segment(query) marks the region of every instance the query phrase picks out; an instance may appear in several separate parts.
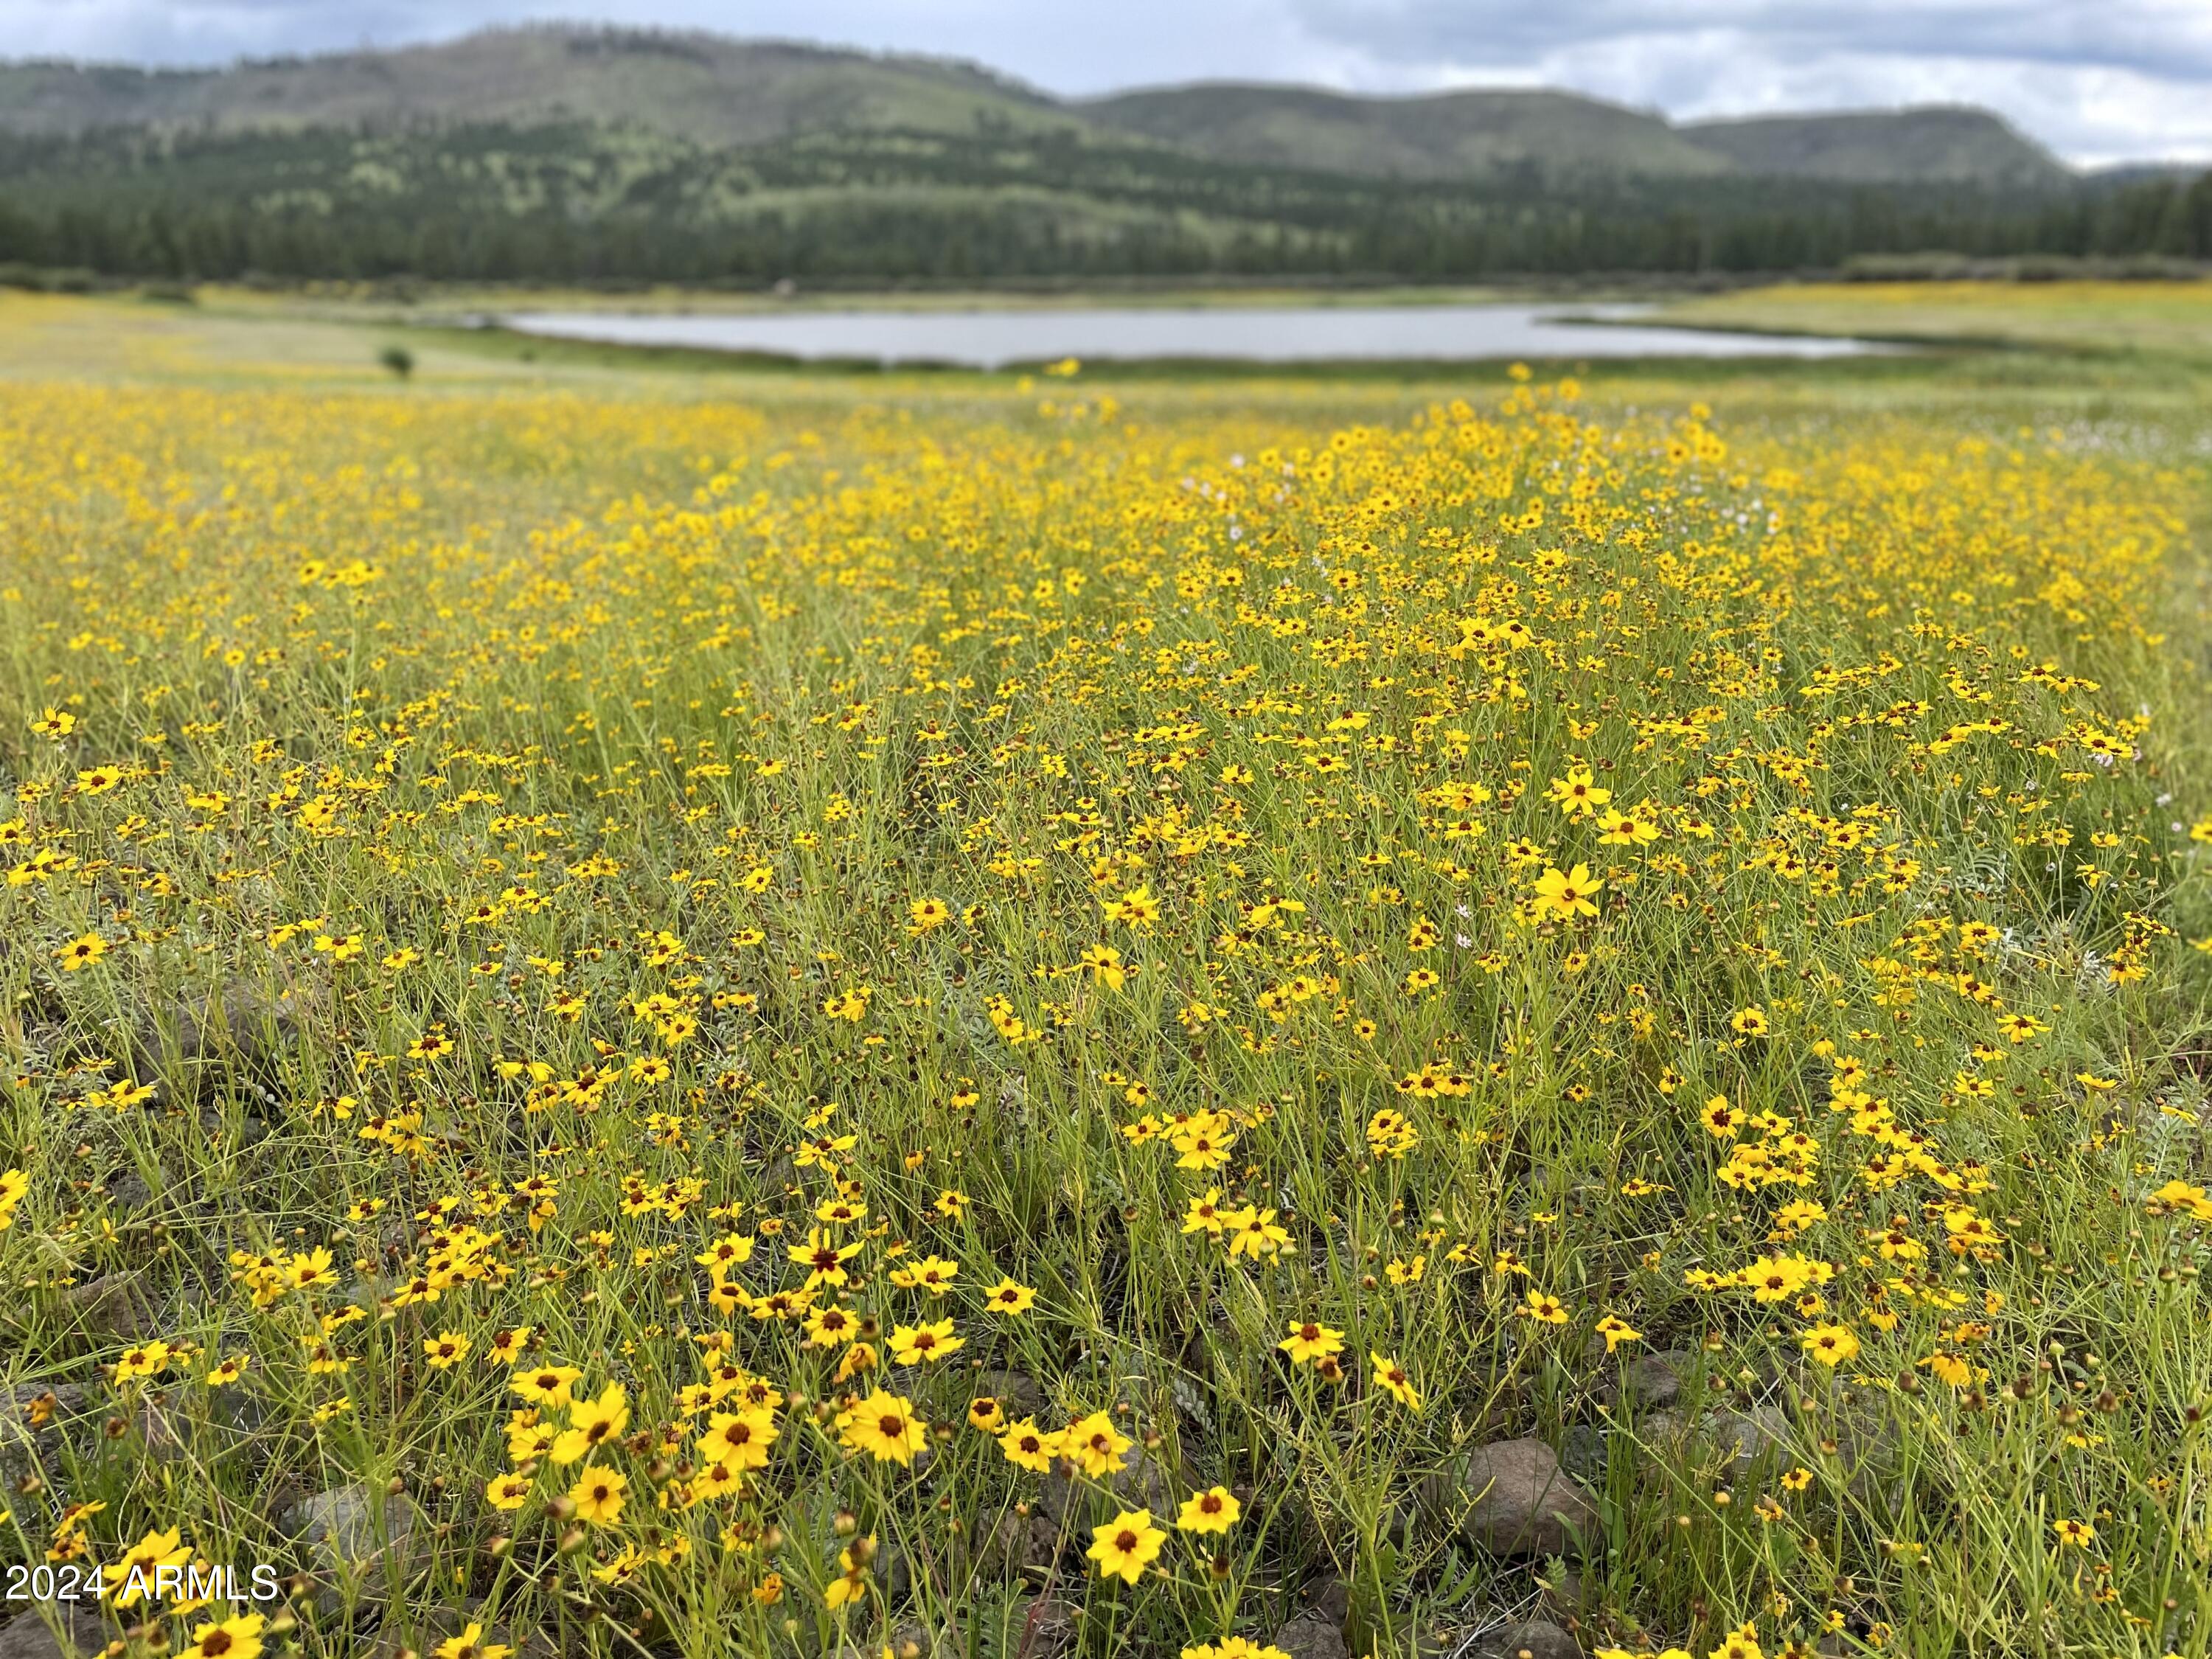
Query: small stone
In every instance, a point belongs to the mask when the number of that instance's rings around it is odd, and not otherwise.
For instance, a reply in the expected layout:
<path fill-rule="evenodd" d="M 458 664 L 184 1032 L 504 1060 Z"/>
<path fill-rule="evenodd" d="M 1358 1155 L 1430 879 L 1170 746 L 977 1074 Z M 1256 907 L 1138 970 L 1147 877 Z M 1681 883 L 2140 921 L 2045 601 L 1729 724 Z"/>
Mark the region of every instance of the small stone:
<path fill-rule="evenodd" d="M 145 1285 L 143 1271 L 106 1274 L 67 1290 L 64 1296 L 64 1305 L 90 1338 L 109 1341 L 134 1342 L 154 1334 L 158 1328 L 152 1294 Z"/>
<path fill-rule="evenodd" d="M 1323 1617 L 1341 1629 L 1350 1619 L 1352 1584 L 1341 1576 L 1331 1575 L 1316 1578 L 1307 1584 L 1300 1595 L 1306 1607 L 1299 1617 Z"/>
<path fill-rule="evenodd" d="M 1556 1453 L 1540 1440 L 1528 1438 L 1481 1446 L 1469 1455 L 1461 1474 L 1458 1498 L 1471 1504 L 1460 1524 L 1464 1537 L 1493 1555 L 1507 1558 L 1559 1554 L 1571 1548 L 1573 1533 L 1593 1536 L 1601 1519 L 1595 1503 L 1580 1484 L 1561 1469 Z"/>
<path fill-rule="evenodd" d="M 26 1384 L 15 1387 L 0 1387 L 0 1477 L 9 1492 L 27 1475 L 40 1468 L 51 1475 L 72 1422 L 84 1413 L 84 1390 L 76 1384 L 59 1384 L 50 1388 Z"/>
<path fill-rule="evenodd" d="M 62 1634 L 58 1638 L 39 1611 L 26 1611 L 0 1628 L 0 1659 L 91 1659 L 101 1652 L 110 1638 L 95 1612 L 75 1603 L 55 1603 L 49 1609 Z"/>
<path fill-rule="evenodd" d="M 1350 1659 L 1349 1648 L 1339 1626 L 1324 1617 L 1309 1612 L 1283 1625 L 1274 1634 L 1272 1644 L 1291 1659 Z"/>
<path fill-rule="evenodd" d="M 964 1640 L 957 1626 L 936 1627 L 919 1620 L 908 1620 L 894 1628 L 884 1644 L 893 1659 L 945 1659 L 965 1652 Z"/>
<path fill-rule="evenodd" d="M 185 1099 L 198 1095 L 203 1078 L 234 1071 L 244 1077 L 270 1071 L 276 1058 L 298 1041 L 304 1026 L 323 1010 L 327 998 L 321 984 L 307 980 L 277 988 L 240 976 L 229 981 L 221 991 L 180 996 L 170 1003 L 162 1017 L 149 1012 L 141 1018 L 134 1035 L 134 1066 L 142 1079 L 158 1075 L 175 1081 Z"/>
<path fill-rule="evenodd" d="M 999 1401 L 1005 1421 L 1013 1421 L 1034 1416 L 1044 1408 L 1044 1394 L 1036 1379 L 1018 1371 L 987 1370 L 972 1375 L 969 1383 L 973 1396 L 988 1396 Z"/>
<path fill-rule="evenodd" d="M 887 1601 L 894 1605 L 904 1600 L 910 1582 L 905 1551 L 896 1538 L 879 1538 L 871 1565 L 877 1581 Z"/>
<path fill-rule="evenodd" d="M 1079 1611 L 1072 1603 L 1055 1596 L 1033 1599 L 1022 1603 L 1008 1632 L 1007 1651 L 1029 1654 L 1030 1659 L 1056 1659 L 1072 1650 L 1077 1643 Z"/>
<path fill-rule="evenodd" d="M 213 1388 L 209 1395 L 209 1419 L 221 1431 L 242 1440 L 250 1438 L 259 1432 L 267 1422 L 267 1407 L 260 1395 L 241 1386 Z"/>
<path fill-rule="evenodd" d="M 998 1518 L 979 1553 L 979 1565 L 988 1574 L 1009 1576 L 1047 1569 L 1054 1563 L 1062 1540 L 1057 1524 L 1042 1511 L 1024 1516 L 1009 1513 Z"/>
<path fill-rule="evenodd" d="M 1588 1587 L 1582 1576 L 1571 1571 L 1561 1570 L 1540 1579 L 1545 1601 L 1552 1611 L 1564 1617 L 1578 1614 L 1585 1610 L 1588 1603 Z"/>
<path fill-rule="evenodd" d="M 349 1574 L 380 1573 L 387 1563 L 404 1562 L 413 1528 L 413 1510 L 404 1496 L 393 1494 L 384 1500 L 380 1534 L 374 1496 L 364 1482 L 320 1492 L 291 1508 L 284 1518 L 288 1528 L 314 1553 L 319 1565 L 326 1570 Z"/>
<path fill-rule="evenodd" d="M 1598 1402 L 1615 1410 L 1627 1405 L 1640 1413 L 1656 1411 L 1674 1406 L 1680 1397 L 1682 1373 L 1690 1368 L 1689 1356 L 1677 1352 L 1665 1351 L 1638 1356 L 1621 1366 L 1616 1376 L 1606 1380 L 1595 1390 Z"/>
<path fill-rule="evenodd" d="M 1897 1427 L 1885 1412 L 1842 1424 L 1838 1434 L 1838 1456 L 1846 1472 L 1846 1488 L 1855 1498 L 1870 1505 L 1894 1510 L 1907 1502 L 1907 1488 L 1901 1476 L 1902 1453 Z"/>
<path fill-rule="evenodd" d="M 1114 1500 L 1127 1509 L 1147 1509 L 1164 1522 L 1171 1522 L 1178 1510 L 1176 1491 L 1195 1483 L 1174 1480 L 1164 1464 L 1165 1446 L 1158 1452 L 1149 1452 L 1139 1443 L 1132 1443 L 1103 1480 Z M 1079 1501 L 1084 1489 L 1063 1477 L 1047 1480 L 1039 1495 L 1036 1508 L 1057 1524 L 1065 1520 L 1070 1504 Z"/>
<path fill-rule="evenodd" d="M 1569 1427 L 1562 1437 L 1559 1455 L 1561 1464 L 1572 1477 L 1586 1484 L 1596 1484 L 1603 1480 L 1608 1459 L 1606 1434 L 1594 1425 L 1577 1425 Z"/>
<path fill-rule="evenodd" d="M 1565 1629 L 1545 1620 L 1531 1620 L 1504 1626 L 1483 1636 L 1477 1651 L 1489 1659 L 1585 1659 L 1584 1650 L 1579 1642 Z"/>
<path fill-rule="evenodd" d="M 185 1436 L 185 1427 L 167 1407 L 149 1401 L 141 1404 L 137 1412 L 137 1425 L 145 1455 L 156 1464 L 178 1463 L 191 1455 Z"/>
<path fill-rule="evenodd" d="M 1722 1408 L 1702 1418 L 1677 1407 L 1655 1413 L 1635 1427 L 1638 1439 L 1656 1451 L 1676 1450 L 1694 1436 L 1727 1458 L 1727 1478 L 1740 1484 L 1757 1473 L 1762 1462 L 1778 1462 L 1789 1455 L 1794 1441 L 1790 1422 L 1778 1407 L 1763 1405 L 1743 1409 Z"/>
<path fill-rule="evenodd" d="M 252 1439 L 266 1420 L 266 1407 L 258 1396 L 248 1390 L 234 1387 L 211 1389 L 197 1400 L 191 1397 L 159 1403 L 149 1397 L 137 1409 L 138 1425 L 147 1455 L 158 1463 L 176 1462 L 195 1454 L 193 1441 L 196 1431 L 205 1449 L 216 1456 L 234 1451 Z"/>
<path fill-rule="evenodd" d="M 380 1624 L 371 1659 L 396 1659 L 402 1651 L 411 1649 L 418 1654 L 432 1654 L 441 1643 L 460 1636 L 470 1623 L 484 1624 L 479 1643 L 509 1649 L 514 1659 L 555 1659 L 556 1650 L 550 1638 L 534 1631 L 519 1639 L 505 1621 L 484 1622 L 484 1598 L 469 1595 L 459 1608 L 447 1607 L 387 1615 Z"/>
<path fill-rule="evenodd" d="M 1692 1414 L 1678 1407 L 1668 1407 L 1652 1413 L 1636 1425 L 1635 1433 L 1639 1441 L 1654 1449 L 1671 1448 L 1683 1440 L 1688 1434 L 1692 1419 Z"/>
<path fill-rule="evenodd" d="M 1715 1414 L 1711 1433 L 1714 1444 L 1729 1454 L 1734 1478 L 1740 1481 L 1753 1473 L 1760 1462 L 1787 1449 L 1791 1441 L 1791 1428 L 1787 1418 L 1774 1406 L 1756 1406 L 1745 1410 L 1724 1410 Z"/>

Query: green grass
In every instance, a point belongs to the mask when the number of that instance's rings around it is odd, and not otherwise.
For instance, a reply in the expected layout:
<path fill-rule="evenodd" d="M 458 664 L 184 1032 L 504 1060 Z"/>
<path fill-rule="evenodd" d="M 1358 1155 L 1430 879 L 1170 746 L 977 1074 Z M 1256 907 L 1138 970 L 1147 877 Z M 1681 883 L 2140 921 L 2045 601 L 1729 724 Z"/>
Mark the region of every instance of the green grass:
<path fill-rule="evenodd" d="M 2197 365 L 2212 351 L 2212 283 L 2198 280 L 1813 283 L 1752 289 L 1681 301 L 1668 307 L 1668 317 L 1687 325 L 1989 345 L 2136 358 L 2151 372 L 2179 358 Z"/>

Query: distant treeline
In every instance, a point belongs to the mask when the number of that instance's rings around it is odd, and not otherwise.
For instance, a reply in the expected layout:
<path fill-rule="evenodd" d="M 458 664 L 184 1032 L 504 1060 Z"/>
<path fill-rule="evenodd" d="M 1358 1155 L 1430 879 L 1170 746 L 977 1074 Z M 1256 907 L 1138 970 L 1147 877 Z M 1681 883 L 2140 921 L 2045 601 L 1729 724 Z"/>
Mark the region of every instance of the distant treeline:
<path fill-rule="evenodd" d="M 1589 272 L 1733 273 L 1839 268 L 1856 258 L 1941 251 L 1974 258 L 2212 258 L 2212 173 L 2012 191 L 1950 185 L 1847 185 L 1766 178 L 1647 180 L 1548 175 L 1533 167 L 1469 185 L 1386 181 L 1223 165 L 1160 148 L 983 131 L 968 137 L 899 132 L 807 137 L 744 150 L 716 150 L 631 129 L 558 125 L 447 128 L 402 132 L 103 133 L 66 139 L 0 137 L 0 262 L 143 278 L 619 282 L 764 283 L 780 279 L 963 279 L 1174 276 L 1322 277 L 1358 274 L 1419 281 Z"/>

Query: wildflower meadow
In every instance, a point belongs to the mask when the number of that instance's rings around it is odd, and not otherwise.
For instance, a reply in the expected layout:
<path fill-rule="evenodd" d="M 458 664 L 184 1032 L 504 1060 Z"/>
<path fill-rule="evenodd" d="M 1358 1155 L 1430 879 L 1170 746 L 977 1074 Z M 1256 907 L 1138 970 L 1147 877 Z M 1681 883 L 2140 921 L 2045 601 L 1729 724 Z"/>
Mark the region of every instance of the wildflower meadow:
<path fill-rule="evenodd" d="M 212 1659 L 1283 1656 L 2202 1655 L 2212 1626 L 2203 974 L 2212 799 L 2192 576 L 2203 466 L 2106 425 L 1881 404 L 1737 422 L 1723 387 L 1601 397 L 1553 370 L 1474 370 L 1436 395 L 1119 380 L 1070 364 L 1048 375 L 290 384 L 283 375 L 31 376 L 0 386 L 0 1573 L 82 1650 Z"/>

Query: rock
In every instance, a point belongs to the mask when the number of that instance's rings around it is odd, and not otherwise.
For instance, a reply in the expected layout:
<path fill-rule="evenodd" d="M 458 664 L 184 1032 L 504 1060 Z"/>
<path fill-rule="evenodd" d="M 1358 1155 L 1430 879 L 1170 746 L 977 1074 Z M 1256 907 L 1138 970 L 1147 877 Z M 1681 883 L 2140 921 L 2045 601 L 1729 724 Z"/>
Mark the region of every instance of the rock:
<path fill-rule="evenodd" d="M 1794 1439 L 1790 1423 L 1778 1407 L 1758 1406 L 1742 1409 L 1724 1407 L 1701 1418 L 1678 1407 L 1656 1412 L 1636 1426 L 1638 1438 L 1654 1449 L 1675 1449 L 1696 1435 L 1727 1456 L 1729 1479 L 1739 1483 L 1756 1473 L 1762 1461 L 1777 1462 L 1789 1455 Z"/>
<path fill-rule="evenodd" d="M 1837 1455 L 1844 1470 L 1846 1488 L 1858 1501 L 1889 1511 L 1902 1508 L 1908 1500 L 1908 1486 L 1903 1477 L 1903 1452 L 1896 1424 L 1878 1405 L 1874 1412 L 1845 1422 L 1838 1431 Z"/>
<path fill-rule="evenodd" d="M 1756 1406 L 1745 1410 L 1724 1409 L 1714 1414 L 1711 1433 L 1714 1444 L 1729 1455 L 1733 1479 L 1740 1481 L 1753 1474 L 1763 1460 L 1771 1462 L 1788 1450 L 1793 1436 L 1790 1421 L 1778 1408 L 1771 1406 Z"/>
<path fill-rule="evenodd" d="M 89 1338 L 102 1341 L 134 1342 L 155 1334 L 158 1326 L 154 1298 L 142 1270 L 107 1274 L 69 1289 L 64 1295 L 64 1307 Z"/>
<path fill-rule="evenodd" d="M 1304 1587 L 1299 1597 L 1305 1605 L 1300 1617 L 1321 1617 L 1342 1628 L 1349 1620 L 1352 1602 L 1352 1586 L 1349 1581 L 1340 1576 L 1332 1575 L 1314 1579 Z"/>
<path fill-rule="evenodd" d="M 1140 1444 L 1124 1455 L 1121 1468 L 1109 1476 L 1108 1484 L 1116 1499 L 1133 1508 L 1146 1508 L 1164 1520 L 1171 1520 L 1178 1511 L 1177 1486 L 1165 1464 L 1164 1446 L 1160 1453 L 1146 1453 Z"/>
<path fill-rule="evenodd" d="M 155 1464 L 176 1463 L 186 1460 L 191 1454 L 187 1440 L 188 1427 L 177 1418 L 167 1407 L 148 1400 L 140 1404 L 135 1415 L 144 1455 Z"/>
<path fill-rule="evenodd" d="M 1007 1634 L 1006 1650 L 1010 1653 L 1026 1653 L 1030 1659 L 1055 1659 L 1070 1652 L 1077 1644 L 1079 1609 L 1071 1602 L 1056 1596 L 1035 1598 L 1024 1602 Z"/>
<path fill-rule="evenodd" d="M 1601 1384 L 1595 1392 L 1599 1403 L 1617 1410 L 1626 1406 L 1643 1413 L 1674 1406 L 1681 1393 L 1681 1376 L 1691 1369 L 1691 1357 L 1674 1350 L 1640 1355 L 1620 1366 L 1617 1375 Z"/>
<path fill-rule="evenodd" d="M 1656 1449 L 1674 1447 L 1686 1438 L 1691 1429 L 1693 1415 L 1678 1407 L 1669 1407 L 1652 1413 L 1636 1425 L 1634 1431 L 1638 1439 L 1645 1445 Z"/>
<path fill-rule="evenodd" d="M 258 1433 L 266 1423 L 268 1415 L 266 1403 L 258 1393 L 240 1386 L 215 1388 L 209 1393 L 209 1419 L 222 1432 L 243 1441 Z"/>
<path fill-rule="evenodd" d="M 195 1095 L 203 1075 L 235 1068 L 248 1073 L 267 1071 L 276 1056 L 295 1045 L 306 1022 L 325 1004 L 325 992 L 318 982 L 304 981 L 280 988 L 239 976 L 228 981 L 219 994 L 209 991 L 180 997 L 169 1003 L 165 1016 L 150 1014 L 142 1018 L 134 1035 L 135 1064 L 142 1081 L 157 1074 L 175 1079 L 186 1098 Z"/>
<path fill-rule="evenodd" d="M 1044 1407 L 1044 1392 L 1034 1378 L 1017 1371 L 988 1370 L 972 1374 L 969 1381 L 973 1395 L 994 1397 L 1000 1404 L 1006 1421 L 1013 1421 L 1036 1415 Z"/>
<path fill-rule="evenodd" d="M 1559 1455 L 1561 1464 L 1571 1476 L 1589 1486 L 1603 1481 L 1608 1459 L 1607 1438 L 1603 1431 L 1591 1425 L 1577 1425 L 1569 1427 L 1563 1435 Z"/>
<path fill-rule="evenodd" d="M 1531 1437 L 1476 1448 L 1468 1456 L 1459 1474 L 1457 1498 L 1470 1504 L 1459 1524 L 1465 1538 L 1493 1555 L 1508 1558 L 1560 1554 L 1571 1548 L 1571 1530 L 1594 1536 L 1600 1519 L 1596 1504 L 1579 1483 L 1562 1470 L 1552 1448 Z"/>
<path fill-rule="evenodd" d="M 72 1422 L 84 1413 L 84 1390 L 76 1384 L 60 1384 L 49 1388 L 30 1385 L 0 1387 L 0 1480 L 10 1492 L 26 1475 L 39 1470 L 51 1477 Z"/>
<path fill-rule="evenodd" d="M 896 1538 L 878 1538 L 870 1565 L 886 1602 L 895 1605 L 904 1601 L 909 1587 L 909 1574 L 904 1549 Z"/>
<path fill-rule="evenodd" d="M 1480 1638 L 1475 1651 L 1489 1659 L 1585 1659 L 1584 1650 L 1577 1639 L 1562 1627 L 1543 1620 L 1529 1620 L 1495 1629 Z"/>
<path fill-rule="evenodd" d="M 448 1607 L 392 1613 L 381 1621 L 370 1659 L 396 1659 L 404 1650 L 411 1650 L 419 1655 L 434 1654 L 441 1644 L 460 1636 L 471 1622 L 483 1626 L 478 1639 L 478 1646 L 495 1644 L 510 1650 L 514 1659 L 554 1659 L 556 1650 L 551 1638 L 539 1632 L 531 1632 L 518 1640 L 511 1626 L 501 1620 L 484 1623 L 484 1598 L 470 1595 L 459 1608 Z"/>
<path fill-rule="evenodd" d="M 987 1576 L 1002 1577 L 1049 1568 L 1056 1557 L 1060 1541 L 1060 1529 L 1049 1516 L 1039 1511 L 1025 1516 L 1010 1513 L 1000 1516 L 978 1553 L 978 1570 Z"/>
<path fill-rule="evenodd" d="M 266 1407 L 258 1396 L 243 1389 L 233 1387 L 210 1390 L 204 1398 L 204 1409 L 198 1408 L 189 1394 L 180 1400 L 172 1395 L 159 1401 L 149 1396 L 138 1407 L 138 1424 L 147 1455 L 157 1462 L 174 1462 L 193 1455 L 191 1443 L 195 1428 L 203 1431 L 206 1449 L 217 1457 L 235 1450 L 252 1438 L 266 1420 Z"/>
<path fill-rule="evenodd" d="M 413 1509 L 403 1494 L 388 1496 L 381 1506 L 381 1524 L 374 1496 L 364 1482 L 323 1491 L 291 1507 L 283 1518 L 286 1528 L 312 1551 L 320 1568 L 349 1577 L 381 1573 L 386 1567 L 404 1562 L 414 1525 Z"/>
<path fill-rule="evenodd" d="M 912 1619 L 895 1627 L 884 1645 L 893 1659 L 949 1659 L 966 1652 L 963 1635 L 957 1626 L 937 1627 Z"/>
<path fill-rule="evenodd" d="M 1589 1608 L 1589 1588 L 1582 1576 L 1571 1571 L 1562 1570 L 1540 1579 L 1545 1601 L 1551 1611 L 1563 1617 L 1578 1615 Z"/>
<path fill-rule="evenodd" d="M 1171 1522 L 1177 1511 L 1179 1485 L 1163 1462 L 1167 1455 L 1164 1444 L 1158 1452 L 1147 1452 L 1139 1442 L 1123 1453 L 1119 1464 L 1103 1480 L 1115 1500 L 1127 1509 L 1147 1509 L 1164 1522 Z M 1044 1482 L 1036 1508 L 1058 1525 L 1066 1519 L 1071 1503 L 1079 1501 L 1085 1490 L 1066 1478 L 1055 1476 Z M 1184 1480 L 1179 1486 L 1187 1486 L 1193 1483 Z"/>
<path fill-rule="evenodd" d="M 154 1190 L 142 1175 L 134 1170 L 122 1171 L 108 1182 L 108 1190 L 113 1204 L 126 1210 L 137 1210 L 151 1203 Z"/>
<path fill-rule="evenodd" d="M 1273 1644 L 1291 1659 L 1350 1659 L 1350 1650 L 1338 1625 L 1323 1617 L 1309 1612 L 1279 1626 L 1273 1638 Z"/>
<path fill-rule="evenodd" d="M 100 1653 L 111 1638 L 95 1611 L 81 1604 L 59 1602 L 40 1610 L 22 1612 L 0 1629 L 0 1659 L 91 1659 Z M 58 1637 L 42 1615 L 50 1615 L 61 1632 Z"/>

